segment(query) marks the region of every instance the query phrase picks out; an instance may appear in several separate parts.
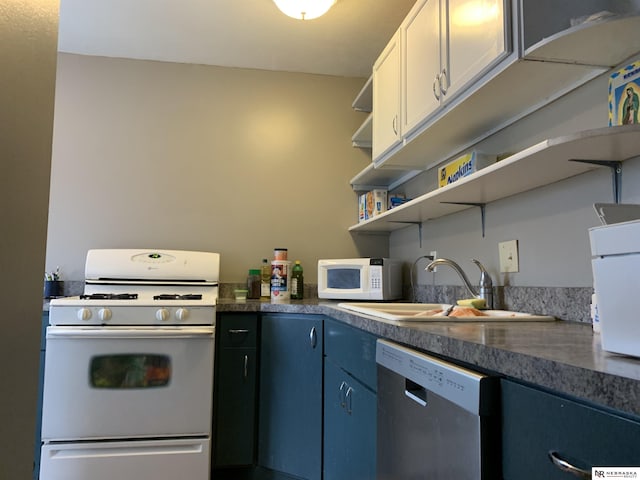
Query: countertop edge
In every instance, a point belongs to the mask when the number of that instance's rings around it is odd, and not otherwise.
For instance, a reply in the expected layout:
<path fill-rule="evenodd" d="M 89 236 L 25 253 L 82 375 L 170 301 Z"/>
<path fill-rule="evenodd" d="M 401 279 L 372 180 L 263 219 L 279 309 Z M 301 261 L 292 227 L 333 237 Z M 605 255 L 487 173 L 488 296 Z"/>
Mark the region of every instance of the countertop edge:
<path fill-rule="evenodd" d="M 481 371 L 495 374 L 546 389 L 640 418 L 640 360 L 601 351 L 598 335 L 593 333 L 590 325 L 563 321 L 543 324 L 536 322 L 512 324 L 503 321 L 498 324 L 480 323 L 458 323 L 454 324 L 423 322 L 409 323 L 389 322 L 340 308 L 337 301 L 293 301 L 285 303 L 252 300 L 247 302 L 221 301 L 216 308 L 218 313 L 248 312 L 273 313 L 321 314 L 379 336 L 426 352 L 445 357 Z"/>

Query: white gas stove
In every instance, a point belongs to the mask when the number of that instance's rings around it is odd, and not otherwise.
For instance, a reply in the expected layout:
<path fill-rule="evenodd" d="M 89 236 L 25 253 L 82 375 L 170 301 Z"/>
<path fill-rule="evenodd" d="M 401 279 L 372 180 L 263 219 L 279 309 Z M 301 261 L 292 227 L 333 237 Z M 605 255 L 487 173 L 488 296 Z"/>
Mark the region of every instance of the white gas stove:
<path fill-rule="evenodd" d="M 144 480 L 168 478 L 210 479 L 210 465 L 216 305 L 218 296 L 219 253 L 161 250 L 102 249 L 89 251 L 86 259 L 84 295 L 54 299 L 50 305 L 44 380 L 41 465 L 40 478 L 44 480 L 108 480 L 114 478 Z"/>
<path fill-rule="evenodd" d="M 218 297 L 219 267 L 219 253 L 165 250 L 100 249 L 89 251 L 86 258 L 84 295 L 53 299 L 50 304 L 50 325 L 213 325 L 215 320 L 215 308 Z"/>

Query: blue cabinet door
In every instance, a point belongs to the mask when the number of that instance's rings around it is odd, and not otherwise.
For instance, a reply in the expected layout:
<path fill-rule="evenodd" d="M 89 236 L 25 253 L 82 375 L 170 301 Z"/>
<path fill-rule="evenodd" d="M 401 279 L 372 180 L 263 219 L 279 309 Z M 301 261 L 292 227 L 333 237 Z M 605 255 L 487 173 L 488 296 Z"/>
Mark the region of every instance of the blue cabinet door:
<path fill-rule="evenodd" d="M 315 315 L 275 314 L 264 314 L 261 320 L 260 382 L 258 450 L 259 466 L 308 480 L 320 480 L 322 472 L 322 389 L 323 367 L 323 317 Z"/>
<path fill-rule="evenodd" d="M 502 393 L 502 423 L 503 479 L 508 480 L 567 480 L 579 478 L 558 464 L 562 460 L 590 474 L 593 466 L 608 467 L 636 466 L 640 464 L 640 420 L 623 417 L 611 412 L 504 379 L 501 383 Z M 550 460 L 553 456 L 555 463 Z"/>
<path fill-rule="evenodd" d="M 221 314 L 218 320 L 216 330 L 218 344 L 216 362 L 216 372 L 214 397 L 213 448 L 213 467 L 252 465 L 255 459 L 256 398 L 257 374 L 257 339 L 258 319 L 257 314 Z"/>
<path fill-rule="evenodd" d="M 374 392 L 329 360 L 325 360 L 324 383 L 325 387 L 324 452 L 324 480 L 367 479 L 376 479 L 376 418 L 377 398 Z"/>

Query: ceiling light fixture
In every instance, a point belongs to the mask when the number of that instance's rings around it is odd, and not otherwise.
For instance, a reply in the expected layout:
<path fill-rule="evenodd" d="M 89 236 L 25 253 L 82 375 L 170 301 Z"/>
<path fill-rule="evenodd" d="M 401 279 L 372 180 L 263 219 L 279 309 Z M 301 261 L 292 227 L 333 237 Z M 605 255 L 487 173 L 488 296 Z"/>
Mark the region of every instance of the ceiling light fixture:
<path fill-rule="evenodd" d="M 317 18 L 323 15 L 332 7 L 336 0 L 273 0 L 277 7 L 285 14 L 293 18 L 304 20 L 308 20 Z"/>

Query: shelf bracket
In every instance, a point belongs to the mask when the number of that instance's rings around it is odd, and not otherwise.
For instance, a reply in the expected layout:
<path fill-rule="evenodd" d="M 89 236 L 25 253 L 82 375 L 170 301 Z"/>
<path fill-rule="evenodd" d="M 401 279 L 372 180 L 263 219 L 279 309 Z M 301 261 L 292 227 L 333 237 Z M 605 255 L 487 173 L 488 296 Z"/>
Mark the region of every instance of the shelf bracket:
<path fill-rule="evenodd" d="M 485 211 L 486 203 L 461 202 L 440 202 L 443 203 L 448 204 L 461 205 L 476 206 L 480 208 L 481 212 L 481 218 L 482 236 L 484 239 L 485 235 Z"/>
<path fill-rule="evenodd" d="M 622 171 L 622 162 L 618 161 L 595 160 L 575 159 L 570 159 L 569 161 L 591 164 L 608 167 L 611 169 L 613 186 L 613 191 L 614 203 L 619 204 L 621 200 L 621 193 Z"/>
<path fill-rule="evenodd" d="M 390 223 L 394 223 L 412 225 L 417 225 L 418 227 L 419 243 L 419 247 L 422 248 L 422 232 L 423 228 L 422 226 L 422 222 L 404 221 L 394 221 Z"/>

